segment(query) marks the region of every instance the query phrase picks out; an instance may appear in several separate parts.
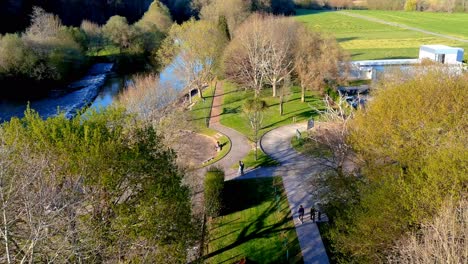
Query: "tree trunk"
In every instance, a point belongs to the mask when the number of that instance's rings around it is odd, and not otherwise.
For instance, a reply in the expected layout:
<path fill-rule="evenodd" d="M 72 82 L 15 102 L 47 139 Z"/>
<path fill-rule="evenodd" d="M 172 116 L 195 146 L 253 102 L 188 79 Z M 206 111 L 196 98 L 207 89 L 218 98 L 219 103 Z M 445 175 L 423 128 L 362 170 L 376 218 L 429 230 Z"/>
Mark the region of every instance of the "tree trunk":
<path fill-rule="evenodd" d="M 283 114 L 283 99 L 284 99 L 282 95 L 281 94 L 279 104 L 279 108 L 280 116 L 284 115 Z"/>
<path fill-rule="evenodd" d="M 202 90 L 202 88 L 198 87 L 197 90 L 198 90 L 199 98 L 202 99 L 203 99 Z"/>
<path fill-rule="evenodd" d="M 305 86 L 301 86 L 301 102 L 305 102 Z"/>
<path fill-rule="evenodd" d="M 258 146 L 258 140 L 256 140 L 255 143 L 255 154 L 254 157 L 256 162 L 258 159 L 258 152 L 257 154 L 258 149 L 257 144 Z"/>
<path fill-rule="evenodd" d="M 276 97 L 276 80 L 274 80 L 272 84 L 273 97 Z"/>

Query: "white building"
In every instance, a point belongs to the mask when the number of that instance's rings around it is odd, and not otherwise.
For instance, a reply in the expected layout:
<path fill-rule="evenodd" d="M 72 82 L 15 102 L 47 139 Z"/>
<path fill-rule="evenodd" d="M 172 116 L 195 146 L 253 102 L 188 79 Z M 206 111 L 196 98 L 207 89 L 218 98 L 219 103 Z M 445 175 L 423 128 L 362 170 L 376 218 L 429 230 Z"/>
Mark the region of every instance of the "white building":
<path fill-rule="evenodd" d="M 446 45 L 421 45 L 419 52 L 419 58 L 420 60 L 424 59 L 428 59 L 445 64 L 462 64 L 464 54 L 464 50 L 461 48 L 445 46 Z"/>

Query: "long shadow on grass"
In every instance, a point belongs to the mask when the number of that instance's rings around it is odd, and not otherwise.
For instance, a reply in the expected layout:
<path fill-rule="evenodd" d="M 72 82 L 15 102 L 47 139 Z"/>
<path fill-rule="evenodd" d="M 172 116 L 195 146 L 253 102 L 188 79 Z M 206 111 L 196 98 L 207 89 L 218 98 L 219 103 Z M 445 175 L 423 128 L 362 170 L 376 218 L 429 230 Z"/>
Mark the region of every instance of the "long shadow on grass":
<path fill-rule="evenodd" d="M 271 225 L 266 225 L 266 219 L 271 215 L 283 209 L 278 207 L 287 199 L 283 193 L 277 200 L 272 189 L 274 178 L 265 178 L 263 179 L 233 180 L 225 182 L 224 193 L 223 195 L 225 207 L 221 215 L 226 215 L 254 207 L 264 202 L 271 201 L 271 204 L 253 221 L 242 228 L 235 242 L 225 247 L 219 249 L 206 255 L 205 258 L 209 258 L 236 247 L 253 239 L 265 237 L 270 237 L 275 234 L 284 231 L 288 231 L 294 229 L 294 227 L 283 227 L 287 222 L 291 221 L 291 214 L 285 214 L 283 218 Z"/>
<path fill-rule="evenodd" d="M 310 117 L 316 116 L 316 112 L 313 110 L 308 110 L 310 111 L 306 111 L 299 114 L 295 115 L 296 118 L 298 118 L 298 122 L 302 120 L 303 119 L 312 118 Z M 270 124 L 261 128 L 262 129 L 266 129 L 274 127 L 278 124 L 281 123 L 285 122 L 286 120 L 292 118 L 290 117 L 283 119 L 276 122 Z"/>

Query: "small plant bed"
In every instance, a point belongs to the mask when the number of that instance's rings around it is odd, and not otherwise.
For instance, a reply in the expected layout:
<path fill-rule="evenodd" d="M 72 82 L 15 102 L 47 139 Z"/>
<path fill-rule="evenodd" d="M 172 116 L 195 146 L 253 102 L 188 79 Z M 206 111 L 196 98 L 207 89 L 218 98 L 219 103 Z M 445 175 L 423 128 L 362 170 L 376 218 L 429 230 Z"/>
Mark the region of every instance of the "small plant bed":
<path fill-rule="evenodd" d="M 280 165 L 280 163 L 265 153 L 260 149 L 259 149 L 257 154 L 258 154 L 257 160 L 255 160 L 255 154 L 254 150 L 252 150 L 241 160 L 244 162 L 245 168 L 250 168 L 267 167 L 271 167 Z M 235 164 L 231 167 L 234 168 L 238 168 L 238 166 L 239 165 Z"/>
<path fill-rule="evenodd" d="M 264 112 L 263 124 L 259 132 L 260 137 L 267 132 L 278 127 L 296 122 L 304 121 L 316 115 L 316 112 L 308 105 L 321 109 L 323 108 L 323 102 L 320 96 L 307 90 L 304 103 L 301 102 L 301 95 L 299 87 L 291 87 L 291 92 L 283 106 L 284 110 L 283 116 L 279 114 L 279 97 L 272 97 L 272 89 L 263 89 L 260 95 L 261 99 L 266 101 L 267 108 Z M 224 94 L 223 110 L 221 116 L 221 124 L 230 127 L 251 138 L 252 134 L 252 129 L 249 124 L 247 116 L 243 112 L 243 107 L 247 99 L 253 99 L 254 95 L 253 91 L 246 91 L 229 82 L 225 82 L 224 87 L 225 96 Z"/>
<path fill-rule="evenodd" d="M 216 156 L 202 163 L 201 167 L 205 167 L 215 163 L 223 158 L 230 152 L 231 148 L 231 143 L 230 139 L 226 136 L 212 129 L 208 128 L 204 130 L 204 132 L 209 134 L 204 134 L 212 137 L 217 141 L 219 141 L 222 147 L 220 151 L 218 151 Z M 217 147 L 215 146 L 217 145 L 213 144 L 213 148 Z"/>
<path fill-rule="evenodd" d="M 247 263 L 303 263 L 301 251 L 286 196 L 283 189 L 283 185 L 280 177 L 229 181 L 225 182 L 223 196 L 223 209 L 220 217 L 214 218 L 209 225 L 208 250 L 205 255 L 205 263 L 234 263 L 244 258 Z"/>
<path fill-rule="evenodd" d="M 311 138 L 310 137 L 310 132 L 304 131 L 306 132 L 302 132 L 301 138 L 299 139 L 295 136 L 292 138 L 291 143 L 294 149 L 298 152 L 308 156 L 315 157 L 331 157 L 333 154 L 331 150 L 326 146 L 317 142 Z"/>

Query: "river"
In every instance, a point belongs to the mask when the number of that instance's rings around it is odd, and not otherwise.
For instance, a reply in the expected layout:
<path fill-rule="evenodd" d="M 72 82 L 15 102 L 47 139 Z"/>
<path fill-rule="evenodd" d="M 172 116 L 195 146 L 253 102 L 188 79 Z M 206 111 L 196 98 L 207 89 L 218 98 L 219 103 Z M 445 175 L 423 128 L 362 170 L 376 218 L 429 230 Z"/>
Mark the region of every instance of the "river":
<path fill-rule="evenodd" d="M 81 79 L 72 83 L 62 90 L 54 91 L 50 92 L 46 98 L 35 100 L 29 102 L 31 108 L 38 112 L 41 117 L 46 118 L 56 115 L 58 110 L 65 113 L 68 118 L 73 116 L 84 107 L 88 106 L 93 109 L 98 109 L 110 105 L 115 99 L 127 86 L 131 80 L 130 76 L 119 75 L 112 70 L 112 64 L 108 63 L 99 63 L 92 66 L 87 74 Z M 0 123 L 9 120 L 13 117 L 22 117 L 29 101 L 5 101 L 0 99 Z M 171 64 L 160 73 L 160 83 L 169 84 L 179 90 L 183 90 L 184 82 L 177 77 L 174 71 L 174 64 Z"/>

